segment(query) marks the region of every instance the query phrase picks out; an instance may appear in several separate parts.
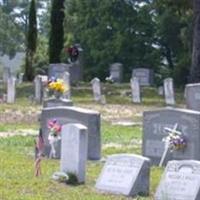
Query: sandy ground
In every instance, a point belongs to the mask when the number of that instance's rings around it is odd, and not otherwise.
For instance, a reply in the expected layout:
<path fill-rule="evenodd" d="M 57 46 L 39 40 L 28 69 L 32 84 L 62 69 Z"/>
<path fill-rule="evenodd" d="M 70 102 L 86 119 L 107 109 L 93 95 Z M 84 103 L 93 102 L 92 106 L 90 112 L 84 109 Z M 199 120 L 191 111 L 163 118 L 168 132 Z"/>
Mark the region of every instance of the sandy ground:
<path fill-rule="evenodd" d="M 127 124 L 130 122 L 137 123 L 141 123 L 143 111 L 152 110 L 153 110 L 157 107 L 144 106 L 140 105 L 125 105 L 111 104 L 105 105 L 95 104 L 91 104 L 83 105 L 81 104 L 77 106 L 79 106 L 83 108 L 95 110 L 100 112 L 101 114 L 101 119 L 108 122 L 113 123 L 118 123 L 125 122 L 123 123 Z M 4 112 L 0 112 L 0 123 L 39 123 L 38 121 L 38 117 L 40 113 L 40 110 L 35 110 L 31 109 L 31 111 L 25 112 L 23 112 L 19 110 L 13 110 L 9 109 Z M 0 132 L 0 137 L 4 137 L 16 135 L 36 135 L 38 131 L 35 131 L 30 129 L 24 130 L 17 130 L 10 132 Z"/>

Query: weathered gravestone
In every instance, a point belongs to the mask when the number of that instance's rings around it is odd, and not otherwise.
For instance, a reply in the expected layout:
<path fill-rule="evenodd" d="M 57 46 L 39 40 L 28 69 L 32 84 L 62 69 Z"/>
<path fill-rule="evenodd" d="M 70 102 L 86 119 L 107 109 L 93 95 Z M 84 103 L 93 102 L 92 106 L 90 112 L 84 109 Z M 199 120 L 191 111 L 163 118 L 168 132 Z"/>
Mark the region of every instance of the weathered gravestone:
<path fill-rule="evenodd" d="M 133 104 L 134 103 L 139 103 L 141 102 L 140 95 L 140 88 L 139 81 L 137 77 L 134 77 L 130 80 L 131 84 L 132 99 Z"/>
<path fill-rule="evenodd" d="M 175 99 L 174 95 L 175 96 L 174 92 L 173 79 L 171 78 L 168 78 L 164 79 L 164 87 L 165 103 L 168 105 L 175 105 Z"/>
<path fill-rule="evenodd" d="M 114 63 L 110 65 L 110 77 L 111 77 L 113 81 L 118 83 L 122 82 L 123 76 L 123 65 L 120 63 Z"/>
<path fill-rule="evenodd" d="M 25 57 L 25 53 L 23 52 L 15 52 L 17 53 L 13 56 L 15 57 L 9 57 L 11 56 L 7 55 L 0 56 L 0 62 L 4 68 L 5 71 L 4 72 L 3 78 L 4 82 L 6 82 L 8 77 L 12 75 L 15 76 L 17 75 L 17 73 L 20 69 L 20 68 L 24 61 Z"/>
<path fill-rule="evenodd" d="M 23 81 L 24 73 L 20 73 L 18 79 L 18 84 L 21 84 Z"/>
<path fill-rule="evenodd" d="M 64 63 L 54 63 L 56 64 L 51 64 L 49 65 L 49 69 L 48 74 L 49 78 L 53 77 L 57 78 L 62 79 L 63 77 L 64 72 L 68 72 L 70 75 L 70 82 L 74 82 L 72 83 L 82 80 L 82 73 L 81 66 L 79 64 L 75 63 L 66 64 Z"/>
<path fill-rule="evenodd" d="M 147 111 L 143 113 L 143 146 L 142 144 L 143 155 L 150 158 L 153 165 L 158 165 L 160 161 L 165 149 L 165 145 L 163 141 L 164 137 L 168 136 L 168 134 L 165 130 L 165 128 L 173 128 L 176 123 L 177 125 L 177 131 L 181 132 L 186 139 L 187 147 L 183 150 L 179 150 L 168 153 L 165 159 L 164 166 L 167 161 L 173 159 L 177 160 L 190 159 L 200 160 L 200 133 L 199 135 L 200 129 L 200 112 L 185 109 L 165 108 L 157 110 L 153 111 Z"/>
<path fill-rule="evenodd" d="M 158 95 L 163 96 L 164 94 L 164 90 L 163 86 L 159 86 L 158 89 Z"/>
<path fill-rule="evenodd" d="M 42 102 L 43 94 L 43 90 L 42 77 L 39 75 L 37 75 L 34 80 L 35 90 L 35 100 L 37 103 L 41 103 Z"/>
<path fill-rule="evenodd" d="M 15 83 L 16 85 L 16 78 L 11 76 L 11 77 L 8 78 L 7 83 L 7 103 L 13 103 L 15 102 L 16 90 Z"/>
<path fill-rule="evenodd" d="M 69 173 L 76 175 L 77 178 L 79 183 L 81 183 L 85 182 L 86 165 L 87 159 L 88 138 L 87 128 L 84 126 L 80 124 L 66 124 L 68 125 L 63 125 L 62 130 L 61 152 L 61 165 L 60 167 L 62 172 Z"/>
<path fill-rule="evenodd" d="M 109 156 L 104 166 L 100 176 L 97 181 L 96 186 L 97 189 L 102 191 L 105 192 L 116 194 L 122 194 L 128 196 L 134 196 L 138 194 L 143 195 L 148 195 L 149 191 L 149 180 L 150 164 L 150 160 L 147 158 L 141 156 L 130 154 L 117 154 L 115 155 Z"/>
<path fill-rule="evenodd" d="M 97 78 L 95 78 L 91 80 L 92 87 L 93 91 L 93 96 L 95 101 L 100 102 L 101 100 L 101 84 L 99 79 Z"/>
<path fill-rule="evenodd" d="M 47 99 L 43 101 L 43 106 L 44 108 L 49 107 L 65 106 L 73 106 L 73 102 L 72 101 L 68 99 L 64 99 L 60 98 L 59 99 L 55 98 L 50 98 L 52 99 Z"/>
<path fill-rule="evenodd" d="M 63 98 L 66 99 L 70 99 L 71 97 L 70 81 L 70 76 L 69 72 L 64 72 L 63 77 L 64 84 L 66 88 L 66 90 L 63 95 Z"/>
<path fill-rule="evenodd" d="M 71 107 L 58 107 L 42 108 L 41 119 L 41 124 L 42 132 L 44 137 L 45 145 L 45 152 L 44 150 L 45 155 L 49 155 L 50 149 L 49 141 L 48 140 L 49 130 L 47 126 L 48 126 L 48 121 L 51 120 L 56 119 L 61 125 L 71 123 L 78 123 L 82 124 L 88 128 L 88 159 L 95 160 L 96 160 L 100 159 L 101 155 L 101 145 L 100 124 L 100 113 L 95 111 L 85 109 L 71 106 Z M 59 158 L 60 156 L 60 144 L 58 144 L 56 148 L 56 157 Z"/>
<path fill-rule="evenodd" d="M 154 74 L 154 73 L 152 69 L 144 68 L 136 68 L 132 70 L 132 77 L 137 77 L 139 80 L 140 85 L 143 86 L 148 86 L 153 84 Z"/>
<path fill-rule="evenodd" d="M 190 109 L 200 111 L 200 83 L 197 83 L 193 84 L 187 84 L 185 90 L 186 105 L 188 109 Z"/>
<path fill-rule="evenodd" d="M 191 160 L 184 160 L 182 161 L 169 161 L 167 165 L 163 175 L 160 183 L 157 189 L 155 196 L 155 200 L 199 200 L 200 198 L 200 163 L 199 161 Z"/>

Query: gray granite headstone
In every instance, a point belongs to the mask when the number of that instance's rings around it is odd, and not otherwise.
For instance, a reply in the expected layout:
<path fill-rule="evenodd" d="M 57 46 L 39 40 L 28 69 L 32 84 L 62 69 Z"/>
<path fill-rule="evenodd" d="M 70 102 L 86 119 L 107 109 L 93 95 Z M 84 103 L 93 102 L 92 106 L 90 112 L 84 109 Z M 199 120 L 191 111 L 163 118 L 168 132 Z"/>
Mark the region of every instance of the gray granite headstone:
<path fill-rule="evenodd" d="M 16 52 L 15 56 L 13 57 L 8 56 L 10 55 L 6 55 L 0 56 L 0 62 L 4 68 L 4 69 L 8 70 L 9 72 L 9 73 L 8 75 L 6 70 L 6 74 L 4 74 L 4 79 L 5 83 L 7 81 L 7 77 L 11 75 L 16 76 L 18 71 L 20 70 L 20 68 L 22 65 L 24 61 L 25 57 L 25 53 L 23 52 Z"/>
<path fill-rule="evenodd" d="M 113 81 L 118 83 L 122 82 L 123 76 L 123 65 L 120 63 L 114 63 L 110 65 L 110 78 L 111 76 Z"/>
<path fill-rule="evenodd" d="M 131 85 L 132 98 L 132 102 L 135 103 L 139 103 L 141 102 L 140 93 L 140 88 L 139 81 L 137 77 L 133 77 L 130 81 Z"/>
<path fill-rule="evenodd" d="M 99 190 L 110 193 L 117 194 L 122 194 L 128 196 L 134 196 L 138 194 L 143 195 L 148 195 L 149 191 L 149 182 L 150 164 L 150 160 L 147 158 L 138 155 L 130 154 L 117 154 L 115 155 L 109 156 L 107 160 L 98 179 L 95 187 Z"/>
<path fill-rule="evenodd" d="M 41 127 L 45 142 L 45 155 L 49 155 L 50 147 L 48 140 L 49 130 L 47 126 L 49 120 L 57 119 L 57 120 L 61 125 L 71 123 L 78 123 L 82 124 L 88 128 L 88 159 L 95 160 L 96 160 L 100 159 L 101 155 L 101 145 L 100 124 L 100 114 L 99 112 L 81 108 L 77 107 L 70 106 L 66 107 L 61 106 L 59 107 L 42 108 L 41 119 Z M 59 158 L 60 156 L 60 144 L 58 144 L 56 151 L 57 152 L 56 157 Z"/>
<path fill-rule="evenodd" d="M 101 100 L 101 84 L 99 79 L 97 78 L 95 78 L 91 80 L 92 87 L 94 100 L 98 102 L 102 101 Z"/>
<path fill-rule="evenodd" d="M 15 83 L 16 85 L 16 78 L 12 76 L 8 78 L 7 83 L 7 103 L 13 103 L 15 102 L 16 90 Z"/>
<path fill-rule="evenodd" d="M 186 105 L 188 109 L 190 109 L 200 111 L 200 83 L 197 83 L 193 84 L 187 84 L 185 90 Z"/>
<path fill-rule="evenodd" d="M 53 77 L 57 78 L 62 79 L 63 77 L 64 72 L 68 72 L 70 75 L 70 82 L 72 83 L 77 82 L 81 80 L 82 80 L 82 71 L 80 63 L 79 62 L 77 63 L 69 63 L 71 64 L 59 63 L 51 64 L 49 65 L 49 69 L 48 74 L 49 78 Z"/>
<path fill-rule="evenodd" d="M 151 164 L 158 165 L 163 154 L 165 148 L 164 142 L 162 141 L 164 137 L 168 136 L 168 134 L 165 130 L 165 128 L 173 128 L 177 122 L 177 131 L 180 131 L 186 139 L 187 144 L 186 148 L 182 151 L 183 150 L 173 151 L 172 153 L 168 153 L 165 159 L 164 166 L 168 160 L 173 160 L 173 159 L 177 160 L 190 159 L 200 160 L 200 133 L 199 135 L 200 129 L 200 112 L 186 109 L 168 108 L 165 108 L 152 111 L 147 111 L 143 113 L 143 145 L 142 143 L 143 156 L 149 157 L 151 160 Z"/>
<path fill-rule="evenodd" d="M 71 97 L 71 93 L 70 82 L 70 76 L 69 72 L 64 72 L 63 77 L 64 84 L 66 85 L 67 89 L 64 93 L 63 96 L 63 98 L 68 99 L 72 98 Z"/>
<path fill-rule="evenodd" d="M 35 100 L 37 103 L 41 103 L 42 101 L 43 94 L 43 90 L 42 77 L 39 75 L 37 75 L 34 80 L 35 90 Z"/>
<path fill-rule="evenodd" d="M 199 200 L 200 198 L 200 163 L 199 161 L 191 160 L 185 160 L 181 161 L 169 161 L 166 167 L 160 183 L 157 189 L 155 196 L 155 200 Z"/>
<path fill-rule="evenodd" d="M 63 77 L 64 72 L 69 72 L 69 65 L 68 65 L 64 63 L 53 63 L 55 64 L 51 64 L 50 63 L 49 68 L 48 74 L 49 78 L 53 78 L 51 77 L 62 79 Z"/>
<path fill-rule="evenodd" d="M 148 86 L 153 84 L 154 74 L 154 73 L 152 69 L 144 68 L 136 68 L 132 70 L 132 77 L 137 77 L 139 80 L 140 85 L 143 86 Z"/>
<path fill-rule="evenodd" d="M 75 174 L 77 178 L 79 183 L 81 183 L 85 182 L 86 165 L 87 159 L 88 138 L 87 128 L 81 124 L 66 124 L 68 125 L 64 125 L 63 124 L 61 136 L 62 134 L 61 145 L 61 163 L 60 167 L 62 172 Z"/>
<path fill-rule="evenodd" d="M 61 99 L 52 98 L 51 99 L 47 99 L 43 101 L 43 106 L 44 108 L 49 107 L 65 106 L 73 106 L 73 102 L 72 101 L 68 99 L 64 99 L 60 98 Z"/>
<path fill-rule="evenodd" d="M 164 79 L 164 87 L 165 103 L 168 105 L 175 105 L 175 97 L 174 90 L 173 79 L 171 78 L 168 78 Z"/>

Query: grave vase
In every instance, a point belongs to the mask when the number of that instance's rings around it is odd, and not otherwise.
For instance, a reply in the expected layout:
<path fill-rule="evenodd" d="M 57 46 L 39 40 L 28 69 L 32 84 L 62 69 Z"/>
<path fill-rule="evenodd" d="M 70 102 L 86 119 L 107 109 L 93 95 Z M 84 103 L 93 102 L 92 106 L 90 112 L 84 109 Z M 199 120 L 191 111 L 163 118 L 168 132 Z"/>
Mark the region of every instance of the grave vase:
<path fill-rule="evenodd" d="M 56 99 L 60 99 L 62 95 L 62 93 L 57 91 L 56 92 L 55 90 L 54 95 Z"/>

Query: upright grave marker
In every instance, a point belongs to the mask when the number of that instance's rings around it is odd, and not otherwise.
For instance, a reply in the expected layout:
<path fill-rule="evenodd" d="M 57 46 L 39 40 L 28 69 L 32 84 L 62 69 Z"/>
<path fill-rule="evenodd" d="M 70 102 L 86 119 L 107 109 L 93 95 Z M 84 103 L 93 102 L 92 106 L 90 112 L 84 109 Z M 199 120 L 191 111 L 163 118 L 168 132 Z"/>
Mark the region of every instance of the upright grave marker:
<path fill-rule="evenodd" d="M 61 154 L 61 170 L 62 172 L 75 174 L 77 178 L 79 183 L 81 183 L 85 182 L 86 165 L 87 159 L 88 138 L 87 128 L 84 126 L 80 124 L 66 124 L 68 125 L 63 125 L 62 130 Z"/>
<path fill-rule="evenodd" d="M 181 161 L 169 161 L 167 165 L 163 175 L 160 183 L 157 189 L 155 196 L 155 200 L 176 200 L 174 199 L 181 200 L 199 200 L 200 198 L 200 163 L 199 161 L 191 160 L 185 160 Z"/>
<path fill-rule="evenodd" d="M 134 103 L 139 103 L 141 102 L 140 95 L 140 88 L 139 81 L 137 77 L 134 77 L 130 80 L 131 84 L 132 99 L 133 104 Z"/>
<path fill-rule="evenodd" d="M 167 105 L 175 105 L 175 99 L 174 95 L 175 96 L 174 92 L 173 79 L 171 78 L 166 78 L 164 81 L 164 89 L 165 101 Z"/>
<path fill-rule="evenodd" d="M 8 78 L 7 83 L 7 103 L 13 103 L 15 102 L 16 90 L 15 83 L 16 85 L 16 78 L 12 76 Z"/>
<path fill-rule="evenodd" d="M 63 98 L 66 99 L 70 99 L 71 98 L 70 83 L 70 74 L 68 72 L 64 72 L 63 79 L 66 89 L 66 90 L 63 95 Z"/>
<path fill-rule="evenodd" d="M 173 129 L 176 123 L 177 124 L 176 131 L 182 133 L 186 140 L 186 148 L 183 150 L 179 150 L 168 153 L 165 158 L 164 165 L 170 160 L 174 159 L 176 160 L 191 159 L 200 160 L 200 136 L 199 132 L 200 128 L 200 112 L 184 109 L 169 108 L 166 108 L 153 111 L 148 111 L 144 112 L 143 117 L 143 143 L 142 147 L 143 155 L 150 158 L 152 164 L 157 165 L 159 164 L 165 149 L 165 144 L 163 140 L 169 134 L 164 130 L 167 128 Z"/>
<path fill-rule="evenodd" d="M 88 159 L 95 160 L 96 160 L 100 159 L 101 155 L 101 144 L 100 123 L 100 113 L 95 111 L 90 110 L 77 107 L 69 106 L 59 106 L 57 107 L 52 107 L 44 108 L 42 109 L 41 118 L 41 125 L 43 136 L 45 143 L 45 155 L 49 155 L 50 149 L 48 138 L 49 133 L 48 124 L 49 121 L 55 119 L 59 122 L 58 123 L 62 125 L 72 123 L 78 123 L 82 124 L 88 128 Z M 60 156 L 60 151 L 61 145 L 58 141 L 58 144 L 56 148 L 56 157 L 59 158 Z"/>
<path fill-rule="evenodd" d="M 112 65 L 111 63 L 110 70 L 110 76 L 114 82 L 120 83 L 122 81 L 123 75 L 123 65 L 120 63 L 113 63 Z"/>
<path fill-rule="evenodd" d="M 149 191 L 149 180 L 150 164 L 150 160 L 147 158 L 141 156 L 130 154 L 117 154 L 109 157 L 108 158 L 104 166 L 100 176 L 97 181 L 96 186 L 97 189 L 102 191 L 111 193 L 116 194 L 122 194 L 128 196 L 134 196 L 138 194 L 144 195 L 148 195 Z"/>
<path fill-rule="evenodd" d="M 37 75 L 34 80 L 35 88 L 35 100 L 37 103 L 41 103 L 42 102 L 43 90 L 42 77 L 39 75 Z"/>
<path fill-rule="evenodd" d="M 196 83 L 194 84 L 187 84 L 185 88 L 185 92 L 186 104 L 187 108 L 190 109 L 200 111 L 200 83 Z"/>
<path fill-rule="evenodd" d="M 153 84 L 154 75 L 153 70 L 146 68 L 136 68 L 132 70 L 132 77 L 137 77 L 141 86 L 148 86 Z"/>
<path fill-rule="evenodd" d="M 91 85 L 92 83 L 93 94 L 94 100 L 98 102 L 101 102 L 101 84 L 99 79 L 98 78 L 94 78 L 93 80 L 92 78 Z"/>

